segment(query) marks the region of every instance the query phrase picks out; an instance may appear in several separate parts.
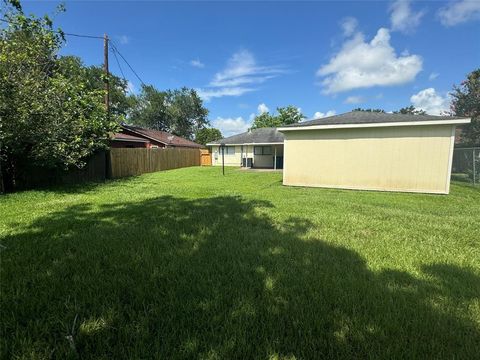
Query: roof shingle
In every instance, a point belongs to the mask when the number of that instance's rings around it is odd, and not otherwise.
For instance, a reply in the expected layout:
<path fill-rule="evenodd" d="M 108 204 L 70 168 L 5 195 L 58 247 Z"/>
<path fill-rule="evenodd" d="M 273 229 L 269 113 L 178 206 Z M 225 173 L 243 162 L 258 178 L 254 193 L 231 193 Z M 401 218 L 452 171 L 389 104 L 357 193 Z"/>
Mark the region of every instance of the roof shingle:
<path fill-rule="evenodd" d="M 149 142 L 149 140 L 141 137 L 133 136 L 128 134 L 120 133 L 115 133 L 112 140 L 125 141 L 147 142 Z"/>
<path fill-rule="evenodd" d="M 346 113 L 323 118 L 315 119 L 294 124 L 282 126 L 283 127 L 304 127 L 318 125 L 329 125 L 352 124 L 365 124 L 380 123 L 403 122 L 435 121 L 447 120 L 466 119 L 463 117 L 445 116 L 423 115 L 382 113 L 363 111 L 353 111 Z"/>
<path fill-rule="evenodd" d="M 138 126 L 122 124 L 121 127 L 134 133 L 154 140 L 164 144 L 168 146 L 179 147 L 185 147 L 202 148 L 203 146 L 187 139 L 162 131 L 140 127 Z"/>
<path fill-rule="evenodd" d="M 219 145 L 223 143 L 226 144 L 260 144 L 279 143 L 283 143 L 284 139 L 284 135 L 275 128 L 259 128 L 257 129 L 253 129 L 243 133 L 235 135 L 219 140 L 209 143 L 210 144 L 217 144 Z"/>

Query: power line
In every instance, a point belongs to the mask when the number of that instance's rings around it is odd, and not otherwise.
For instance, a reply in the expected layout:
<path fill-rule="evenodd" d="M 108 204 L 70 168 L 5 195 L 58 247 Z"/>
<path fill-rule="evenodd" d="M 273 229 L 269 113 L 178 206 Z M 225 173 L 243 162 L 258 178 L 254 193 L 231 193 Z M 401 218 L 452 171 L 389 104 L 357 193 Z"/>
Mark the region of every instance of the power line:
<path fill-rule="evenodd" d="M 112 50 L 124 78 L 125 79 L 122 68 L 120 66 L 118 59 L 116 55 L 117 53 L 127 65 L 142 85 L 146 85 L 134 69 L 122 54 L 111 39 L 108 40 L 112 45 Z M 53 30 L 56 32 L 63 35 L 83 38 L 96 39 L 104 40 L 104 37 L 100 36 L 88 35 L 83 34 L 67 33 L 60 30 Z M 10 24 L 21 25 L 20 23 L 6 20 L 1 18 L 0 21 Z"/>
<path fill-rule="evenodd" d="M 116 51 L 113 46 L 112 48 L 112 52 L 115 58 L 117 64 L 122 75 L 123 80 L 127 83 L 127 91 L 130 92 L 130 86 L 128 86 L 128 81 L 127 81 L 122 68 L 118 59 L 116 52 Z"/>
<path fill-rule="evenodd" d="M 67 33 L 60 30 L 53 30 L 54 32 L 65 35 L 70 36 L 85 38 L 96 39 L 102 39 L 103 41 L 103 37 L 100 36 L 88 35 L 83 34 Z M 19 25 L 23 25 L 20 23 L 3 19 L 0 19 L 0 21 L 1 21 L 8 24 Z"/>
<path fill-rule="evenodd" d="M 144 87 L 146 85 L 133 68 L 128 62 L 118 49 L 113 42 L 114 41 L 111 41 L 112 45 L 112 48 L 114 48 L 116 52 L 117 52 L 133 73 L 141 83 Z"/>
<path fill-rule="evenodd" d="M 85 35 L 78 34 L 68 33 L 63 32 L 64 35 L 78 37 L 84 38 L 99 39 L 103 40 L 104 38 L 99 36 Z"/>

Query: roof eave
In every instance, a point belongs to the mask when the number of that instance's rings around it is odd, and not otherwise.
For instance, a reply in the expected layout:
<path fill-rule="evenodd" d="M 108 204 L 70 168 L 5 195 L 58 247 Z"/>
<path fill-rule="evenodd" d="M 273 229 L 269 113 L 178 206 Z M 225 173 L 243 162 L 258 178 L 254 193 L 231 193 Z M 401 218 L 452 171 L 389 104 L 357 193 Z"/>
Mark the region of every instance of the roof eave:
<path fill-rule="evenodd" d="M 134 139 L 118 138 L 114 138 L 110 140 L 113 141 L 118 141 L 133 142 L 148 143 L 149 141 L 150 140 L 144 139 Z"/>
<path fill-rule="evenodd" d="M 156 138 L 146 135 L 143 133 L 135 130 L 127 126 L 121 125 L 120 126 L 126 130 L 133 132 L 137 134 L 150 140 L 152 140 L 168 146 L 169 145 L 170 145 L 169 143 L 159 140 Z"/>
<path fill-rule="evenodd" d="M 305 130 L 318 130 L 337 129 L 360 128 L 387 127 L 410 126 L 416 126 L 439 125 L 453 125 L 466 124 L 471 122 L 471 118 L 461 118 L 463 119 L 441 120 L 415 121 L 392 122 L 376 123 L 348 124 L 338 124 L 316 125 L 297 126 L 291 127 L 282 127 L 278 128 L 278 131 L 283 132 Z"/>
<path fill-rule="evenodd" d="M 282 142 L 270 142 L 248 143 L 225 143 L 225 146 L 233 146 L 252 145 L 279 145 L 284 144 L 283 140 Z M 207 143 L 206 146 L 220 146 L 223 144 L 213 143 Z"/>

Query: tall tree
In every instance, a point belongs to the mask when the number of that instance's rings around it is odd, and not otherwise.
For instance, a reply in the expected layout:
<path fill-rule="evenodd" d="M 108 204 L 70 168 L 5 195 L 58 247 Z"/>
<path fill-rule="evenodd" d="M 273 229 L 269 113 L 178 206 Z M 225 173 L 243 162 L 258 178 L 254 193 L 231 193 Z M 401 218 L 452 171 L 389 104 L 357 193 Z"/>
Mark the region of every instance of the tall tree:
<path fill-rule="evenodd" d="M 176 135 L 184 137 L 189 139 L 193 139 L 195 133 L 209 124 L 208 117 L 208 110 L 203 106 L 203 102 L 194 89 L 184 87 L 180 89 L 170 90 L 166 90 L 166 97 L 167 107 L 170 119 L 170 131 Z"/>
<path fill-rule="evenodd" d="M 158 90 L 153 85 L 143 85 L 140 94 L 136 95 L 132 95 L 129 97 L 130 107 L 127 119 L 128 122 L 138 125 L 140 125 L 157 130 L 165 131 L 169 131 L 171 126 L 169 114 L 167 110 L 166 95 L 165 93 Z"/>
<path fill-rule="evenodd" d="M 298 108 L 294 106 L 290 105 L 286 107 L 281 107 L 277 108 L 278 115 L 277 116 L 281 125 L 285 125 L 294 124 L 299 122 L 303 120 L 305 117 L 302 113 L 299 108 Z"/>
<path fill-rule="evenodd" d="M 292 124 L 299 122 L 306 117 L 301 113 L 300 109 L 294 106 L 290 105 L 286 107 L 277 107 L 277 115 L 273 115 L 268 112 L 264 112 L 260 114 L 255 117 L 252 125 L 252 129 L 268 127 L 280 127 L 280 126 Z"/>
<path fill-rule="evenodd" d="M 66 77 L 75 76 L 79 74 L 84 78 L 89 90 L 99 90 L 103 92 L 105 84 L 105 74 L 103 66 L 94 66 L 85 67 L 85 66 L 80 58 L 75 56 L 64 56 L 59 59 L 58 63 L 59 69 Z M 130 103 L 127 96 L 128 85 L 127 81 L 111 73 L 110 72 L 108 79 L 110 85 L 109 89 L 110 113 L 119 120 L 124 119 L 130 106 Z"/>
<path fill-rule="evenodd" d="M 264 112 L 254 117 L 252 125 L 252 129 L 260 128 L 273 127 L 277 127 L 281 125 L 279 121 L 278 117 L 274 116 L 268 112 Z"/>
<path fill-rule="evenodd" d="M 425 111 L 421 109 L 417 109 L 412 105 L 410 105 L 410 106 L 402 108 L 397 111 L 395 111 L 392 113 L 398 114 L 402 114 L 421 115 L 425 115 L 427 114 L 426 111 Z"/>
<path fill-rule="evenodd" d="M 160 91 L 151 85 L 143 85 L 139 95 L 134 95 L 130 97 L 131 107 L 128 117 L 129 122 L 155 129 L 170 132 L 176 135 L 191 139 L 193 139 L 195 133 L 209 124 L 207 117 L 209 110 L 205 108 L 201 99 L 193 89 L 183 88 L 174 90 Z"/>
<path fill-rule="evenodd" d="M 24 14 L 19 3 L 14 1 L 13 6 L 6 7 L 3 17 L 10 25 L 0 30 L 0 157 L 3 177 L 7 182 L 7 186 L 14 187 L 21 165 L 26 163 L 52 167 L 82 166 L 86 157 L 96 150 L 105 146 L 109 138 L 109 134 L 117 128 L 114 119 L 108 119 L 103 103 L 104 90 L 91 90 L 85 79 L 85 71 L 73 71 L 68 64 L 59 62 L 58 53 L 64 42 L 62 30 L 54 29 L 52 22 L 48 17 L 38 18 Z"/>
<path fill-rule="evenodd" d="M 195 142 L 204 145 L 211 142 L 222 139 L 222 135 L 220 130 L 215 128 L 204 128 L 197 131 L 195 137 Z"/>
<path fill-rule="evenodd" d="M 480 67 L 467 75 L 467 79 L 462 82 L 459 86 L 454 86 L 452 94 L 451 114 L 458 116 L 465 116 L 471 118 L 471 123 L 465 125 L 462 129 L 462 137 L 467 144 L 474 145 L 480 145 Z"/>

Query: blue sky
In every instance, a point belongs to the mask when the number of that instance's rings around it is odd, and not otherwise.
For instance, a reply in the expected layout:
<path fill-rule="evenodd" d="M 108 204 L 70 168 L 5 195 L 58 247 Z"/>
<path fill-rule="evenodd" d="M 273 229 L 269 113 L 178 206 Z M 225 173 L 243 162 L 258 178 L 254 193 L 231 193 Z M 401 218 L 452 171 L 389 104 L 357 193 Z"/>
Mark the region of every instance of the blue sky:
<path fill-rule="evenodd" d="M 93 1 L 66 1 L 67 12 L 57 16 L 54 22 L 66 32 L 95 35 L 108 34 L 144 81 L 161 89 L 185 86 L 197 89 L 204 99 L 212 125 L 220 128 L 226 136 L 246 130 L 255 114 L 268 109 L 274 112 L 277 106 L 296 105 L 309 119 L 349 111 L 356 107 L 382 108 L 389 112 L 411 104 L 432 114 L 448 109 L 448 93 L 454 84 L 460 83 L 468 73 L 480 65 L 480 0 L 410 2 L 402 1 L 233 2 Z M 63 53 L 78 55 L 88 64 L 100 64 L 103 60 L 102 41 L 69 37 Z M 40 15 L 53 12 L 57 2 L 24 2 L 24 10 Z M 135 92 L 141 84 L 124 65 L 123 69 Z M 112 72 L 121 75 L 112 55 L 110 64 Z"/>

